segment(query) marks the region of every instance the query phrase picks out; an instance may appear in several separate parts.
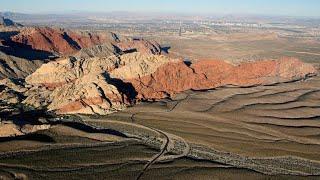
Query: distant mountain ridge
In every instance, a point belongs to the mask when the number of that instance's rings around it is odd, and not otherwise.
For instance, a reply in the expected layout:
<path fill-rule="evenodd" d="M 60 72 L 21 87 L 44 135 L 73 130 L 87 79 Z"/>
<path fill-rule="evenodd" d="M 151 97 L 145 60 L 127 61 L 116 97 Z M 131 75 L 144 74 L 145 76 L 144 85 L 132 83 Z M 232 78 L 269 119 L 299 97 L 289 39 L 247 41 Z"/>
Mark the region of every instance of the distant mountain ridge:
<path fill-rule="evenodd" d="M 57 22 L 62 21 L 85 22 L 89 22 L 93 19 L 91 17 L 107 19 L 128 20 L 161 20 L 165 19 L 168 20 L 208 20 L 221 21 L 244 22 L 261 22 L 276 23 L 283 22 L 297 24 L 308 24 L 306 25 L 318 24 L 320 20 L 320 17 L 307 17 L 299 16 L 295 17 L 280 15 L 247 14 L 225 14 L 203 13 L 175 13 L 171 12 L 167 13 L 155 12 L 141 12 L 119 11 L 101 12 L 79 11 L 68 11 L 64 12 L 56 11 L 58 12 L 38 13 L 29 13 L 7 12 L 0 12 L 0 16 L 8 18 L 17 22 L 23 22 L 29 24 L 34 25 L 34 23 L 39 24 L 49 21 Z"/>
<path fill-rule="evenodd" d="M 10 19 L 8 18 L 3 17 L 5 16 L 0 16 L 0 26 L 6 26 L 4 27 L 12 26 L 21 27 L 24 25 L 17 23 L 16 23 Z"/>

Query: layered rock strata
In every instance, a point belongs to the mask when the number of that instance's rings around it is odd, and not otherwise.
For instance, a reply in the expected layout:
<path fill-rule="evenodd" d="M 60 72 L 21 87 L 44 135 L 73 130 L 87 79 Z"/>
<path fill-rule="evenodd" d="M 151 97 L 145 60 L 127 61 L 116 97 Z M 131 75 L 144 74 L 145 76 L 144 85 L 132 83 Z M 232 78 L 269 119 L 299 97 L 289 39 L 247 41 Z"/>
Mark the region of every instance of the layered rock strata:
<path fill-rule="evenodd" d="M 246 63 L 238 65 L 233 65 L 227 62 L 219 60 L 202 60 L 190 65 L 183 62 L 172 63 L 166 64 L 158 68 L 156 72 L 141 78 L 126 80 L 132 84 L 138 93 L 137 98 L 147 100 L 154 99 L 156 100 L 164 98 L 186 90 L 204 90 L 224 86 L 239 86 L 244 87 L 262 85 L 266 85 L 303 79 L 316 74 L 317 70 L 312 65 L 304 63 L 295 58 L 283 58 L 278 60 L 269 60 Z"/>
<path fill-rule="evenodd" d="M 58 29 L 46 27 L 36 27 L 34 28 L 26 28 L 22 29 L 19 33 L 11 38 L 12 41 L 21 45 L 29 46 L 33 49 L 52 53 L 64 56 L 67 55 L 73 55 L 79 51 L 83 49 L 89 48 L 93 47 L 97 45 L 107 44 L 108 48 L 113 53 L 139 52 L 151 54 L 161 54 L 161 46 L 155 42 L 142 39 L 126 38 L 121 38 L 117 35 L 113 33 L 100 33 L 78 32 L 62 29 Z M 91 51 L 85 50 L 84 54 L 89 56 L 98 51 L 102 52 L 104 46 L 100 47 L 96 47 Z"/>
<path fill-rule="evenodd" d="M 78 113 L 89 114 L 108 114 L 121 109 L 138 101 L 153 101 L 173 96 L 178 93 L 188 90 L 203 90 L 215 88 L 223 86 L 239 86 L 244 87 L 262 85 L 266 85 L 303 79 L 316 74 L 317 70 L 312 65 L 304 63 L 294 58 L 285 58 L 278 60 L 269 60 L 246 63 L 235 65 L 219 60 L 204 60 L 191 64 L 186 63 L 181 60 L 171 59 L 165 56 L 153 55 L 148 55 L 141 53 L 132 53 L 119 56 L 111 56 L 107 58 L 93 58 L 85 59 L 69 58 L 45 64 L 34 73 L 25 79 L 29 85 L 36 87 L 41 87 L 44 89 L 36 93 L 31 93 L 24 102 L 32 106 L 41 107 L 41 103 L 35 101 L 39 99 L 44 100 L 42 104 L 47 106 L 49 110 L 62 114 Z"/>

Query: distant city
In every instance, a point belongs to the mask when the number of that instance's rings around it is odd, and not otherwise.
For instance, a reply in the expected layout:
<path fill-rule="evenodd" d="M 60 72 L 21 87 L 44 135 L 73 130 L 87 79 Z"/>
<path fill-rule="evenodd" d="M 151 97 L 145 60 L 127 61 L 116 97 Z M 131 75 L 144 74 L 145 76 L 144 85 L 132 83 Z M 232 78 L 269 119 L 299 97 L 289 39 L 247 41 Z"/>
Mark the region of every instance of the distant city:
<path fill-rule="evenodd" d="M 81 13 L 59 14 L 25 14 L 8 12 L 0 13 L 0 14 L 26 26 L 53 26 L 73 29 L 90 30 L 102 30 L 115 31 L 125 35 L 151 36 L 155 34 L 176 35 L 183 36 L 207 34 L 218 33 L 240 33 L 261 31 L 274 31 L 280 36 L 288 37 L 319 38 L 320 36 L 320 19 L 312 18 L 275 17 L 247 15 L 237 16 L 233 15 L 225 16 L 211 16 L 187 15 L 141 14 L 124 12 L 104 13 L 97 14 L 93 13 Z"/>

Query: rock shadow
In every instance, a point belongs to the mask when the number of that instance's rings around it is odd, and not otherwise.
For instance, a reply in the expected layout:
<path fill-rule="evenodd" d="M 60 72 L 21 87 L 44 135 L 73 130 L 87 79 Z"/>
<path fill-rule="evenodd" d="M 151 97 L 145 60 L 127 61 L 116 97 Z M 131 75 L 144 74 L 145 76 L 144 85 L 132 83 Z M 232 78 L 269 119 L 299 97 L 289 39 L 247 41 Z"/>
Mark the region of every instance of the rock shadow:
<path fill-rule="evenodd" d="M 0 115 L 2 119 L 10 120 L 11 121 L 15 124 L 21 126 L 27 124 L 35 125 L 39 125 L 43 124 L 41 119 L 51 119 L 56 117 L 57 116 L 53 113 L 49 112 L 48 111 L 47 109 L 37 110 L 25 110 L 28 108 L 24 107 L 16 107 L 16 112 L 7 114 L 2 114 Z"/>
<path fill-rule="evenodd" d="M 182 62 L 189 67 L 191 67 L 192 63 L 189 59 L 186 59 Z"/>
<path fill-rule="evenodd" d="M 112 135 L 126 138 L 127 136 L 124 134 L 118 131 L 112 129 L 104 128 L 96 128 L 85 124 L 80 122 L 57 122 L 55 123 L 50 123 L 51 125 L 58 124 L 62 124 L 69 127 L 79 130 L 84 131 L 88 133 L 97 133 L 108 134 Z"/>
<path fill-rule="evenodd" d="M 163 45 L 165 46 L 161 46 L 161 51 L 167 53 L 165 54 L 169 54 L 169 49 L 170 51 L 171 47 L 167 45 Z"/>
<path fill-rule="evenodd" d="M 20 33 L 17 31 L 9 31 L 5 32 L 0 32 L 0 39 L 6 40 L 4 41 L 10 40 L 11 37 L 16 35 Z"/>
<path fill-rule="evenodd" d="M 123 80 L 115 78 L 111 78 L 108 73 L 104 73 L 105 78 L 108 79 L 108 83 L 115 86 L 120 93 L 125 95 L 128 98 L 130 103 L 134 103 L 137 95 L 138 95 L 138 92 L 137 92 L 132 84 L 128 82 L 124 82 Z M 124 96 L 122 100 L 124 101 Z"/>
<path fill-rule="evenodd" d="M 53 138 L 49 136 L 44 134 L 32 133 L 30 134 L 20 136 L 10 137 L 0 137 L 0 142 L 17 141 L 21 141 L 25 140 L 34 141 L 50 143 L 52 143 L 56 142 Z"/>
<path fill-rule="evenodd" d="M 69 44 L 76 49 L 79 50 L 81 49 L 81 46 L 75 41 L 65 32 L 64 32 L 63 36 L 63 40 L 64 38 L 68 43 Z"/>

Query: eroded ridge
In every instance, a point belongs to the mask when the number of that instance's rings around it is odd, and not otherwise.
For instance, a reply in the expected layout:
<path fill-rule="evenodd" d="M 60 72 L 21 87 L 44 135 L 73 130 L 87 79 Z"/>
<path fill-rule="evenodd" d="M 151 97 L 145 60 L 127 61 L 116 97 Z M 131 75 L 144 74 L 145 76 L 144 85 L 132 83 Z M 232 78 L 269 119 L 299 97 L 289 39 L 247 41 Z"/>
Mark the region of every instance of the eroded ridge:
<path fill-rule="evenodd" d="M 250 87 L 250 86 L 267 85 L 293 81 L 305 79 L 316 74 L 317 70 L 312 65 L 304 63 L 296 59 L 290 59 L 286 58 L 278 60 L 262 61 L 233 65 L 223 61 L 200 61 L 189 66 L 178 59 L 172 59 L 162 55 L 151 55 L 140 53 L 131 53 L 119 56 L 110 56 L 106 58 L 69 58 L 45 64 L 35 72 L 26 78 L 26 83 L 30 88 L 25 94 L 24 104 L 38 108 L 47 107 L 49 111 L 54 111 L 60 114 L 109 114 L 123 109 L 140 101 L 156 101 L 173 96 L 178 93 L 189 90 L 204 90 L 227 86 Z"/>

